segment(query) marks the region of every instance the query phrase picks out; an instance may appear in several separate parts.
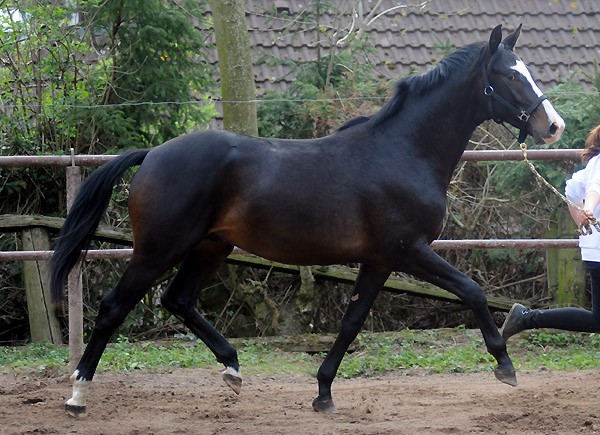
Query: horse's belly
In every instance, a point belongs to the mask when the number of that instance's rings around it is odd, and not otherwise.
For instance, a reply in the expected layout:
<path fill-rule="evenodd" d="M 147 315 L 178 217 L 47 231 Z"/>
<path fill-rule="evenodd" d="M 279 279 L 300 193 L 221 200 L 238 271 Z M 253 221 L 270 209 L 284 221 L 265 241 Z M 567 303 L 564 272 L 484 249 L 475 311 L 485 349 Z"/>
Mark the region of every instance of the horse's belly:
<path fill-rule="evenodd" d="M 219 232 L 217 236 L 246 251 L 270 260 L 288 264 L 302 265 L 325 264 L 335 264 L 353 262 L 364 262 L 367 250 L 363 238 L 358 234 L 351 234 L 340 232 L 326 234 L 321 230 L 316 229 L 311 232 L 300 231 L 299 229 L 288 231 L 269 230 L 269 228 L 248 228 L 242 225 L 235 229 Z"/>

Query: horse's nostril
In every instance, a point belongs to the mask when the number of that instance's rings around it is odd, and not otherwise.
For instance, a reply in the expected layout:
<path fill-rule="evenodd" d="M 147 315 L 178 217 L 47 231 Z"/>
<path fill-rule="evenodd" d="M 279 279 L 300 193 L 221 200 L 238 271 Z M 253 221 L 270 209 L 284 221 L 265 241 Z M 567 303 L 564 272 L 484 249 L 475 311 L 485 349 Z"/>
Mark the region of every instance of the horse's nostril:
<path fill-rule="evenodd" d="M 549 129 L 549 133 L 552 135 L 554 135 L 558 130 L 558 124 L 555 122 L 553 122 Z"/>

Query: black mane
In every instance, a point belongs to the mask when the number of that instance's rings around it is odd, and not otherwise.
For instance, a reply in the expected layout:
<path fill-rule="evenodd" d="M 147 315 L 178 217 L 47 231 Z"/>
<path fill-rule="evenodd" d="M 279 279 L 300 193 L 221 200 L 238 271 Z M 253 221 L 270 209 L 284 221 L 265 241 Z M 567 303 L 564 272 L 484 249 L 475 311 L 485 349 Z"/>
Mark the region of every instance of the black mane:
<path fill-rule="evenodd" d="M 485 55 L 486 51 L 487 43 L 483 42 L 478 42 L 466 46 L 459 49 L 442 59 L 435 67 L 424 74 L 409 76 L 401 80 L 395 85 L 396 89 L 394 94 L 390 100 L 376 113 L 369 120 L 371 126 L 375 127 L 391 117 L 401 110 L 407 95 L 420 95 L 432 89 L 440 84 L 453 74 L 470 68 Z"/>

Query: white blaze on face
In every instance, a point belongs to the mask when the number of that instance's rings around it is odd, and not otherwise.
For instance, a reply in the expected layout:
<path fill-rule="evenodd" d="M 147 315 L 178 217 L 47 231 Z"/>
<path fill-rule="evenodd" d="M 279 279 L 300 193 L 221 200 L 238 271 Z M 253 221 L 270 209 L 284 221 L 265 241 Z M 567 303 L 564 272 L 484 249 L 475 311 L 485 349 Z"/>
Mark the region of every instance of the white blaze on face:
<path fill-rule="evenodd" d="M 565 122 L 555 110 L 551 103 L 546 98 L 541 104 L 545 111 L 548 121 L 548 125 L 551 126 L 552 124 L 556 124 L 556 132 L 551 136 L 547 138 L 544 138 L 544 142 L 548 144 L 552 143 L 559 139 L 565 127 Z M 544 95 L 533 79 L 530 72 L 522 60 L 518 59 L 515 65 L 511 67 L 511 68 L 524 76 L 537 96 Z"/>

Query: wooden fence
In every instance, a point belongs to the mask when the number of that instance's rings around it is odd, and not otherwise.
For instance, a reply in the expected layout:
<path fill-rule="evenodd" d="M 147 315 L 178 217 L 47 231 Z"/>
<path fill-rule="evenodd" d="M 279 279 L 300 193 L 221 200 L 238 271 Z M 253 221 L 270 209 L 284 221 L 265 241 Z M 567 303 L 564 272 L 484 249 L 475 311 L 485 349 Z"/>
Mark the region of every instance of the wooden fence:
<path fill-rule="evenodd" d="M 69 208 L 81 180 L 81 166 L 99 166 L 117 157 L 113 155 L 76 155 L 72 154 L 63 156 L 0 156 L 0 167 L 32 167 L 51 166 L 66 167 L 67 183 L 67 203 Z M 578 239 L 509 239 L 505 240 L 493 239 L 483 240 L 437 240 L 432 243 L 433 249 L 574 249 L 578 247 Z M 69 277 L 68 289 L 69 303 L 69 330 L 70 366 L 73 371 L 83 349 L 83 322 L 81 294 L 81 267 L 76 267 Z M 447 291 L 418 282 L 392 277 L 386 283 L 385 290 L 457 302 L 457 297 Z M 0 217 L 0 231 L 24 231 L 34 228 L 44 228 L 57 230 L 62 224 L 62 219 L 37 216 L 20 216 L 6 215 Z M 45 262 L 53 255 L 46 245 L 32 244 L 24 245 L 25 251 L 0 251 L 0 261 L 22 261 L 26 264 L 33 264 L 40 275 L 45 273 Z M 232 263 L 255 267 L 272 269 L 288 273 L 299 274 L 299 267 L 271 262 L 248 254 L 236 248 L 228 260 Z M 462 161 L 478 161 L 523 160 L 521 150 L 499 150 L 471 151 L 464 151 Z M 329 267 L 317 267 L 313 272 L 316 278 L 352 283 L 356 277 L 356 271 L 346 267 L 333 266 Z M 552 150 L 528 150 L 529 160 L 579 160 L 579 150 Z M 111 249 L 109 250 L 90 250 L 85 258 L 89 260 L 96 259 L 129 258 L 133 249 Z M 99 228 L 96 234 L 99 238 L 125 244 L 130 244 L 131 236 L 110 228 Z M 505 311 L 509 309 L 513 302 L 504 298 L 488 297 L 489 308 Z M 43 301 L 41 309 L 48 309 L 48 297 L 42 287 L 36 298 Z M 50 330 L 56 326 L 48 325 Z"/>

